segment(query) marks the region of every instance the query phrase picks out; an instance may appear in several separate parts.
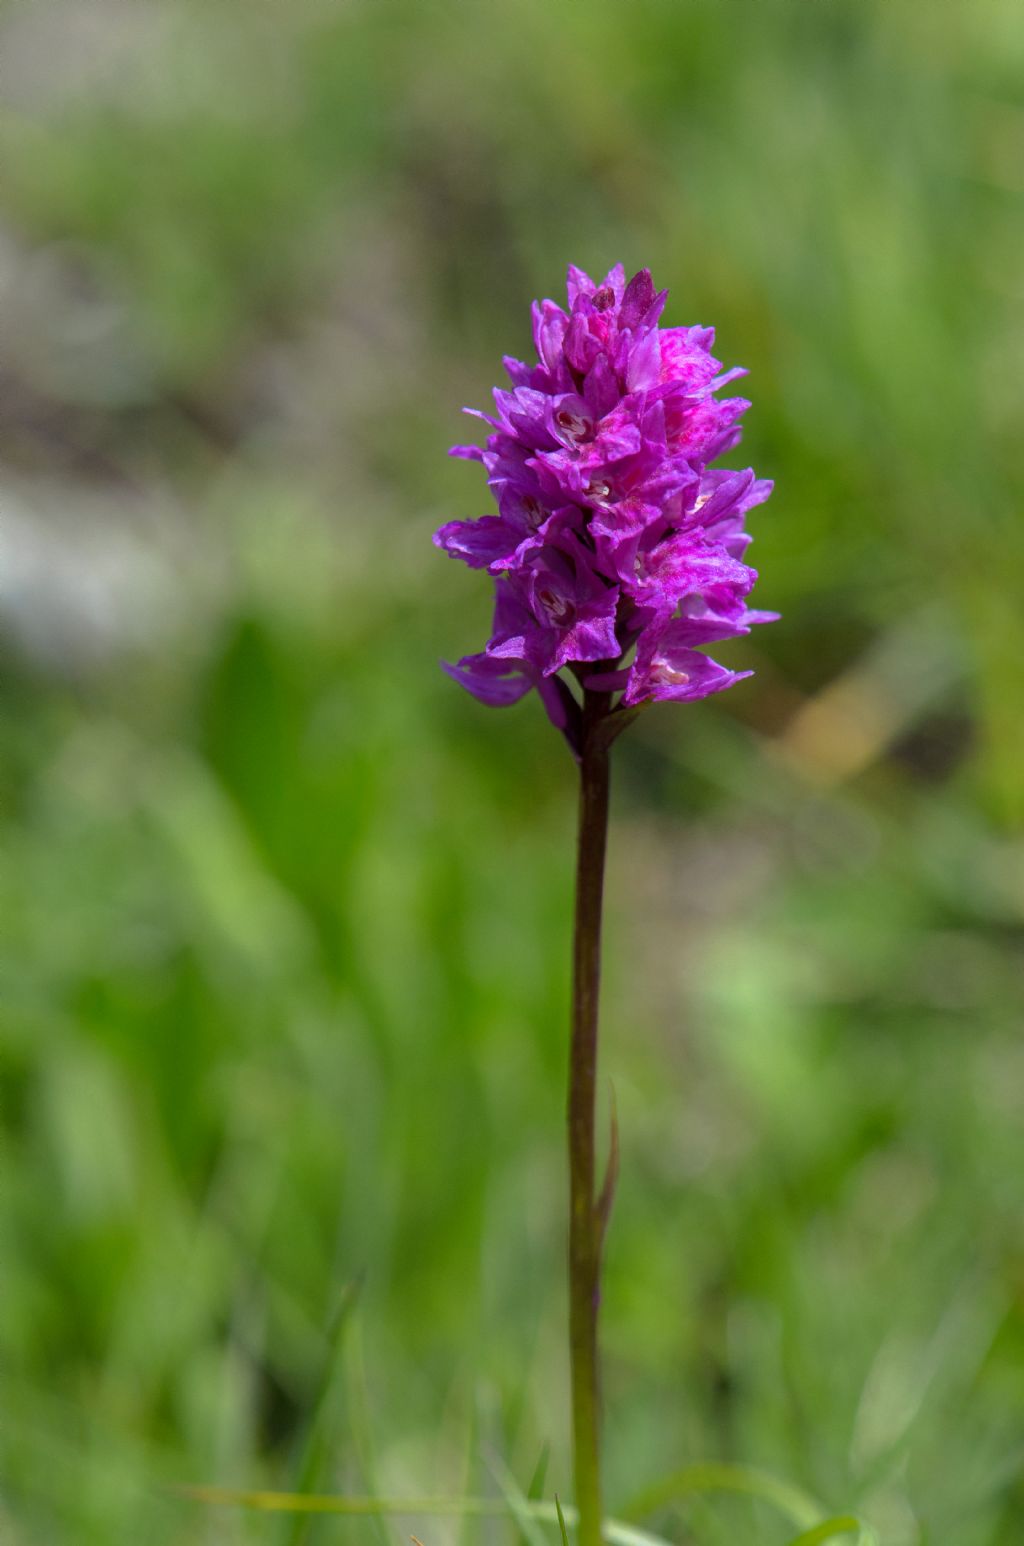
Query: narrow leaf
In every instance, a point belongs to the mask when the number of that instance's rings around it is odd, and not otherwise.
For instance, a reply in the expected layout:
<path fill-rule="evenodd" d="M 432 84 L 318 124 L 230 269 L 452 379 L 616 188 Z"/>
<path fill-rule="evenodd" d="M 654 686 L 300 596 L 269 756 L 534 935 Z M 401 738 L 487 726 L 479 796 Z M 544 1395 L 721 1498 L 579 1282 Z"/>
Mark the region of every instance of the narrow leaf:
<path fill-rule="evenodd" d="M 718 1463 L 707 1463 L 685 1467 L 650 1486 L 633 1500 L 624 1512 L 628 1518 L 642 1518 L 686 1497 L 708 1492 L 724 1492 L 757 1497 L 772 1504 L 800 1530 L 814 1528 L 826 1510 L 801 1489 L 769 1474 L 747 1467 Z"/>
<path fill-rule="evenodd" d="M 498 1455 L 485 1455 L 488 1466 L 507 1503 L 509 1511 L 516 1523 L 525 1546 L 546 1546 L 545 1538 L 535 1516 L 531 1513 L 529 1500 L 522 1492 L 508 1468 Z"/>
<path fill-rule="evenodd" d="M 843 1535 L 857 1534 L 856 1546 L 877 1546 L 877 1537 L 872 1527 L 855 1516 L 845 1515 L 827 1519 L 796 1536 L 789 1542 L 787 1546 L 820 1546 Z"/>
<path fill-rule="evenodd" d="M 545 1441 L 542 1446 L 534 1471 L 527 1489 L 527 1498 L 531 1501 L 536 1501 L 542 1497 L 550 1459 L 551 1448 L 549 1442 Z"/>
<path fill-rule="evenodd" d="M 178 1495 L 209 1505 L 238 1507 L 267 1512 L 355 1516 L 410 1516 L 417 1515 L 492 1518 L 508 1515 L 508 1501 L 474 1496 L 447 1498 L 385 1498 L 362 1496 L 300 1494 L 199 1485 L 184 1485 L 174 1489 Z M 663 1538 L 636 1526 L 616 1519 L 606 1519 L 602 1525 L 602 1533 L 609 1546 L 671 1546 Z M 561 1514 L 563 1523 L 574 1528 L 578 1518 L 576 1509 L 542 1501 L 533 1502 L 523 1499 L 520 1508 L 533 1520 L 556 1525 Z"/>
<path fill-rule="evenodd" d="M 346 1391 L 350 1414 L 350 1429 L 358 1461 L 361 1481 L 372 1496 L 377 1493 L 377 1479 L 374 1447 L 369 1414 L 369 1401 L 362 1352 L 362 1345 L 357 1323 L 346 1344 Z M 390 1546 L 390 1536 L 382 1515 L 374 1520 L 374 1527 L 380 1546 Z"/>
<path fill-rule="evenodd" d="M 302 1493 L 311 1492 L 321 1483 L 337 1420 L 332 1408 L 348 1328 L 362 1288 L 362 1277 L 358 1276 L 344 1286 L 339 1296 L 328 1331 L 326 1354 L 302 1449 L 299 1456 L 295 1477 L 296 1490 Z M 293 1520 L 285 1538 L 286 1546 L 303 1546 L 308 1537 L 309 1523 L 306 1517 L 298 1514 Z"/>
<path fill-rule="evenodd" d="M 610 1134 L 609 1149 L 603 1185 L 596 1206 L 600 1237 L 602 1241 L 608 1226 L 618 1178 L 620 1153 L 618 1121 L 614 1087 L 610 1088 L 611 1107 L 610 1112 Z"/>

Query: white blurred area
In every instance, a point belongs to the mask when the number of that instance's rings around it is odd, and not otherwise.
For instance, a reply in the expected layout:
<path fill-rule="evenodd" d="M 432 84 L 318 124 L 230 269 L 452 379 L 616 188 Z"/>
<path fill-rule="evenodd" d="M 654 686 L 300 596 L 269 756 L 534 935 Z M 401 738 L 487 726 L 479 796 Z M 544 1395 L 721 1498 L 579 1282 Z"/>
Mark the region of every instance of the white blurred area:
<path fill-rule="evenodd" d="M 175 614 L 172 556 L 175 540 L 174 500 L 149 478 L 136 480 L 104 447 L 103 413 L 145 405 L 154 390 L 141 353 L 134 344 L 124 308 L 90 282 L 82 254 L 70 244 L 56 243 L 31 252 L 0 226 L 0 430 L 10 454 L 0 464 L 0 626 L 35 658 L 72 675 L 103 659 L 115 645 L 153 638 Z"/>
<path fill-rule="evenodd" d="M 172 528 L 150 486 L 134 487 L 104 455 L 98 415 L 150 401 L 155 384 L 113 286 L 100 286 L 95 279 L 97 254 L 72 242 L 53 242 L 33 250 L 6 224 L 0 227 L 0 631 L 41 664 L 73 676 L 102 661 L 116 645 L 152 637 L 170 620 L 175 589 L 160 550 Z M 139 84 L 139 65 L 165 25 L 162 7 L 114 0 L 78 3 L 11 4 L 0 16 L 0 62 L 5 110 L 23 134 L 30 135 L 56 111 L 79 97 L 107 98 Z"/>
<path fill-rule="evenodd" d="M 0 618 L 4 631 L 39 662 L 68 675 L 78 675 L 106 659 L 114 648 L 152 642 L 180 615 L 172 566 L 160 558 L 160 542 L 154 544 L 154 512 L 126 496 L 112 499 L 110 493 L 90 494 L 79 485 L 52 480 L 0 477 Z M 165 526 L 160 538 L 171 536 L 169 526 Z"/>

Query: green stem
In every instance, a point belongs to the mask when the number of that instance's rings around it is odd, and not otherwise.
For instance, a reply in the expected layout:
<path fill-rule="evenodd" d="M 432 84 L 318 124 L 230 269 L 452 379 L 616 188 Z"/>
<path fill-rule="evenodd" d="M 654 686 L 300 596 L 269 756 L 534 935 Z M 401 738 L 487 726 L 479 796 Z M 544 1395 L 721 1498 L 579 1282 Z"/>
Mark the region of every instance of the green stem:
<path fill-rule="evenodd" d="M 602 902 L 607 833 L 610 773 L 608 743 L 600 724 L 607 712 L 608 696 L 587 691 L 583 700 L 572 1000 L 572 1027 L 567 1115 L 570 1183 L 569 1253 L 569 1313 L 575 1489 L 579 1520 L 579 1546 L 601 1546 L 600 1389 L 597 1329 L 600 1291 L 600 1265 L 605 1212 L 595 1198 L 595 1117 Z"/>

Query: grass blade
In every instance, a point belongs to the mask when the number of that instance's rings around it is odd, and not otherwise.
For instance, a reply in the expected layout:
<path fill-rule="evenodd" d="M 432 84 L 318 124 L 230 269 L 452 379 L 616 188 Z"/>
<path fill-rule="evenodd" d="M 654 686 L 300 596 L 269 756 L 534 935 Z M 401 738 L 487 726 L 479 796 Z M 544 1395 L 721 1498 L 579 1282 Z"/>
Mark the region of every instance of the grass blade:
<path fill-rule="evenodd" d="M 805 1531 L 817 1525 L 825 1511 L 812 1497 L 794 1485 L 756 1469 L 722 1463 L 704 1463 L 683 1468 L 653 1484 L 636 1497 L 624 1511 L 628 1519 L 642 1518 L 672 1503 L 706 1492 L 724 1492 L 759 1498 L 774 1505 L 798 1529 Z"/>
<path fill-rule="evenodd" d="M 854 1546 L 877 1546 L 877 1537 L 872 1527 L 854 1515 L 844 1515 L 825 1520 L 794 1537 L 787 1546 L 819 1546 L 840 1536 L 857 1533 L 857 1540 Z"/>
<path fill-rule="evenodd" d="M 531 1513 L 529 1500 L 522 1492 L 508 1468 L 497 1455 L 490 1454 L 485 1456 L 488 1466 L 508 1506 L 509 1512 L 514 1519 L 525 1546 L 546 1546 L 545 1536 L 537 1520 Z"/>
<path fill-rule="evenodd" d="M 345 1285 L 340 1293 L 327 1336 L 327 1353 L 296 1471 L 295 1486 L 299 1493 L 312 1492 L 322 1480 L 335 1422 L 331 1408 L 339 1377 L 346 1335 L 362 1288 L 362 1277 L 357 1277 Z M 285 1538 L 285 1546 L 303 1546 L 309 1535 L 309 1517 L 300 1514 L 295 1517 Z"/>
<path fill-rule="evenodd" d="M 528 1500 L 536 1501 L 542 1497 L 550 1459 L 551 1449 L 550 1445 L 546 1440 L 541 1449 L 526 1495 Z"/>
<path fill-rule="evenodd" d="M 369 1496 L 303 1494 L 186 1484 L 175 1489 L 178 1495 L 206 1505 L 237 1507 L 266 1512 L 370 1517 L 426 1515 L 440 1517 L 469 1517 L 490 1518 L 507 1516 L 511 1507 L 507 1500 L 476 1497 L 429 1498 L 384 1498 Z M 609 1546 L 671 1546 L 663 1538 L 632 1524 L 615 1519 L 606 1519 L 601 1529 Z M 576 1509 L 542 1501 L 531 1502 L 520 1495 L 519 1509 L 533 1521 L 574 1527 L 577 1522 Z"/>
<path fill-rule="evenodd" d="M 606 1518 L 602 1524 L 602 1532 L 609 1546 L 671 1546 L 665 1539 L 639 1527 L 619 1520 Z"/>
<path fill-rule="evenodd" d="M 227 1506 L 272 1513 L 303 1513 L 363 1517 L 391 1515 L 410 1516 L 421 1513 L 440 1517 L 468 1515 L 490 1517 L 507 1514 L 507 1506 L 503 1501 L 473 1497 L 453 1498 L 426 1497 L 393 1499 L 360 1495 L 342 1495 L 286 1492 L 258 1489 L 241 1489 L 202 1485 L 184 1485 L 175 1489 L 179 1495 L 197 1502 L 214 1506 Z"/>
<path fill-rule="evenodd" d="M 345 1388 L 350 1414 L 350 1428 L 359 1467 L 361 1484 L 366 1487 L 370 1495 L 376 1495 L 378 1491 L 375 1452 L 370 1421 L 369 1398 L 362 1351 L 361 1326 L 357 1323 L 353 1328 L 353 1333 L 348 1339 L 345 1351 L 346 1375 Z M 382 1514 L 373 1521 L 380 1546 L 390 1546 L 390 1536 Z"/>

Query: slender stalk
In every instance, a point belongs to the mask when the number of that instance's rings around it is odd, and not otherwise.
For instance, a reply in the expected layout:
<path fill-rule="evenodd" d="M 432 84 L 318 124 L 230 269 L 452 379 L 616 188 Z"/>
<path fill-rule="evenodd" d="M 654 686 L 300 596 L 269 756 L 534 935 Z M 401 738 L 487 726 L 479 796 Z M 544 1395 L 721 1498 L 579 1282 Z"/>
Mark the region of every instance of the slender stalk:
<path fill-rule="evenodd" d="M 600 1263 L 607 1197 L 599 1204 L 595 1194 L 595 1117 L 602 904 L 609 802 L 609 751 L 600 723 L 607 712 L 608 695 L 585 692 L 582 721 L 572 1004 L 572 1025 L 567 1116 L 570 1186 L 569 1250 L 569 1311 L 575 1491 L 579 1518 L 578 1546 L 601 1546 L 600 1389 L 597 1330 L 600 1292 Z"/>

